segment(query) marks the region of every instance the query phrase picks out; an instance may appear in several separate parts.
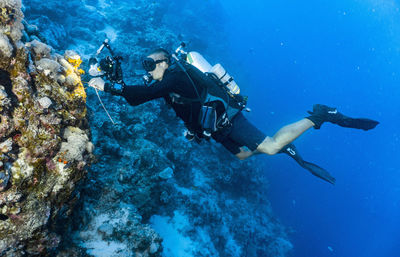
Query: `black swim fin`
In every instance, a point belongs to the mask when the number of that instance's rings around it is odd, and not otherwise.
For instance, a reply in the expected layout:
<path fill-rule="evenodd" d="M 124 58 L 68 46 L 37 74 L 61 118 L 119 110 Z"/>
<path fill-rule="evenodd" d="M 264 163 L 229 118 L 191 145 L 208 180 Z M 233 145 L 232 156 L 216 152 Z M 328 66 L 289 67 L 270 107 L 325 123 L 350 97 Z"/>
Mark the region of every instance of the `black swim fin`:
<path fill-rule="evenodd" d="M 377 121 L 365 118 L 350 118 L 343 115 L 343 118 L 336 123 L 338 125 L 344 127 L 360 129 L 361 129 L 366 131 L 374 128 L 380 123 Z"/>
<path fill-rule="evenodd" d="M 312 173 L 313 175 L 318 177 L 334 185 L 336 181 L 336 179 L 328 172 L 324 169 L 320 167 L 315 164 L 305 161 L 303 161 L 303 163 L 302 167 L 306 169 Z"/>
<path fill-rule="evenodd" d="M 335 108 L 320 104 L 314 104 L 313 107 L 313 111 L 307 111 L 312 116 L 305 117 L 310 120 L 315 124 L 314 128 L 319 129 L 324 122 L 330 122 L 338 125 L 342 127 L 352 128 L 365 130 L 369 130 L 374 128 L 380 123 L 377 121 L 365 118 L 353 118 L 346 116 L 341 113 Z"/>
<path fill-rule="evenodd" d="M 320 167 L 315 164 L 305 161 L 302 158 L 299 154 L 296 148 L 293 144 L 289 144 L 284 147 L 283 147 L 279 153 L 284 153 L 288 155 L 296 161 L 299 165 L 305 169 L 306 169 L 312 174 L 334 185 L 336 181 L 336 179 L 324 169 Z"/>

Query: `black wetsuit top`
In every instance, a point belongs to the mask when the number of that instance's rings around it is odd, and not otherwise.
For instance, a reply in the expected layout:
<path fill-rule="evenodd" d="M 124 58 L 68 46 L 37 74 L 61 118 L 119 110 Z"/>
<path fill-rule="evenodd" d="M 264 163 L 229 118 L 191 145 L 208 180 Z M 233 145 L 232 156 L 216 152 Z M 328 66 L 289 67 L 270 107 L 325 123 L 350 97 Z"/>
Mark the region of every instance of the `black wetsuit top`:
<path fill-rule="evenodd" d="M 178 117 L 180 117 L 184 122 L 187 128 L 193 131 L 200 131 L 199 119 L 200 111 L 202 105 L 201 98 L 206 93 L 205 86 L 199 85 L 197 81 L 196 82 L 196 88 L 192 83 L 188 76 L 182 69 L 173 66 L 165 71 L 162 81 L 157 81 L 148 86 L 143 85 L 125 86 L 121 94 L 127 101 L 130 104 L 134 106 L 159 98 L 164 98 L 167 103 L 172 107 Z M 188 99 L 193 99 L 190 103 L 177 102 L 173 100 L 173 95 L 175 94 Z M 202 76 L 201 71 L 191 68 L 189 72 L 191 80 L 196 80 L 196 75 L 197 76 Z"/>

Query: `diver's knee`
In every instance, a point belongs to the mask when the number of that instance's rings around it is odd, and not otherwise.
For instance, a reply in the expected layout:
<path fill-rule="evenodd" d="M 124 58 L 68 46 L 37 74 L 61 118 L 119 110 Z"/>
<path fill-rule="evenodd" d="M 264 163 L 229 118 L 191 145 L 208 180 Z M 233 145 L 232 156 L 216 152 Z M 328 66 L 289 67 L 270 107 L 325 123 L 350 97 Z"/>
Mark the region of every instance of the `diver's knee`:
<path fill-rule="evenodd" d="M 241 147 L 240 150 L 240 152 L 234 155 L 240 160 L 244 160 L 253 155 L 253 152 L 243 147 Z"/>
<path fill-rule="evenodd" d="M 240 153 L 235 155 L 239 160 L 244 160 L 248 158 L 248 156 L 241 155 Z"/>
<path fill-rule="evenodd" d="M 267 147 L 265 148 L 257 148 L 258 151 L 264 153 L 268 155 L 274 155 L 278 153 L 280 149 L 272 149 Z"/>
<path fill-rule="evenodd" d="M 278 153 L 281 149 L 282 147 L 273 139 L 275 138 L 267 137 L 266 137 L 262 143 L 257 147 L 257 151 L 269 155 L 274 155 Z"/>

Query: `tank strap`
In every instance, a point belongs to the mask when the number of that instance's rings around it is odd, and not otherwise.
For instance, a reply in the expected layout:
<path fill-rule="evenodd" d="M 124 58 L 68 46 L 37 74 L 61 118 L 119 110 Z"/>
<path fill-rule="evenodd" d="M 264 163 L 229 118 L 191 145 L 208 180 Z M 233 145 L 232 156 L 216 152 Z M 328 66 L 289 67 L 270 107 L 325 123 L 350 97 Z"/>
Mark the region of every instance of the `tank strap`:
<path fill-rule="evenodd" d="M 219 78 L 220 80 L 226 76 L 227 72 L 226 70 L 225 73 Z"/>
<path fill-rule="evenodd" d="M 223 84 L 225 87 L 234 80 L 233 77 L 231 77 L 224 83 Z"/>

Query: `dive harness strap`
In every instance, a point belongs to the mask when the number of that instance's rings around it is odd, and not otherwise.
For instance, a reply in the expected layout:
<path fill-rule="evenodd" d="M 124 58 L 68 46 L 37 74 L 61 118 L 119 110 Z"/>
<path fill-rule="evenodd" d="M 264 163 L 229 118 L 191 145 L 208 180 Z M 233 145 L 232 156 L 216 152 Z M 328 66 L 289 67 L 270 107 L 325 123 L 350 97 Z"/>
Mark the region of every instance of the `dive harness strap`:
<path fill-rule="evenodd" d="M 209 95 L 208 88 L 204 88 L 203 94 L 201 97 L 194 82 L 187 70 L 177 59 L 175 63 L 179 66 L 179 67 L 186 75 L 189 78 L 190 82 L 194 89 L 198 99 L 184 97 L 176 93 L 170 93 L 169 95 L 173 103 L 182 104 L 187 104 L 200 103 L 200 113 L 198 123 L 204 129 L 203 133 L 206 138 L 211 136 L 211 133 L 231 125 L 231 120 L 245 107 L 240 105 L 239 109 L 234 108 L 230 108 L 230 101 L 231 97 L 228 92 L 224 91 L 228 94 L 226 102 L 220 98 Z M 225 110 L 221 116 L 216 118 L 216 115 L 208 115 L 216 112 L 214 104 L 213 106 L 213 101 L 220 101 L 224 104 Z M 209 126 L 205 127 L 205 123 L 211 124 L 214 123 L 213 129 L 208 128 Z M 211 80 L 219 86 L 222 86 L 211 76 Z M 215 121 L 207 120 L 207 118 L 211 118 L 215 116 Z M 209 74 L 204 74 L 205 76 L 210 77 Z M 211 107 L 214 110 L 210 110 Z"/>

